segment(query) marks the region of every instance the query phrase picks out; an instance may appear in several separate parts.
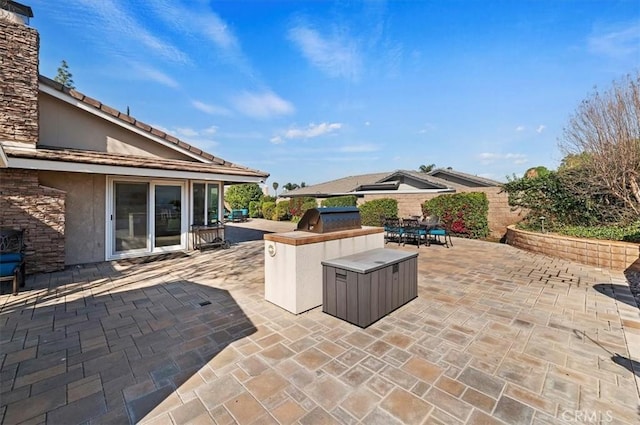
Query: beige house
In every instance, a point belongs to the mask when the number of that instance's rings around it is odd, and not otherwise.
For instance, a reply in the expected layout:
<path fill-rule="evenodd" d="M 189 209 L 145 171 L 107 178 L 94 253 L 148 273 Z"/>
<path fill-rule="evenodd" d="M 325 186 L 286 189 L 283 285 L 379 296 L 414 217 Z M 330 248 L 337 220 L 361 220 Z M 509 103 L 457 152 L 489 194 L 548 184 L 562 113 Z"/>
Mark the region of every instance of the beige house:
<path fill-rule="evenodd" d="M 214 223 L 222 217 L 224 184 L 263 182 L 269 174 L 220 159 L 79 92 L 38 74 L 38 33 L 26 23 L 32 9 L 13 2 L 0 3 L 0 45 L 0 79 L 2 86 L 0 110 L 0 226 L 26 229 L 27 257 L 27 272 L 50 271 L 70 265 L 156 254 L 190 249 L 189 226 Z"/>
<path fill-rule="evenodd" d="M 491 236 L 495 238 L 501 238 L 506 234 L 507 226 L 521 220 L 521 211 L 514 211 L 509 207 L 507 194 L 502 192 L 502 184 L 497 181 L 480 177 L 454 170 L 450 168 L 439 168 L 427 173 L 405 170 L 350 176 L 285 192 L 280 196 L 289 198 L 309 196 L 321 199 L 336 196 L 353 195 L 357 197 L 359 205 L 365 202 L 376 199 L 389 198 L 395 199 L 398 204 L 398 213 L 400 217 L 406 217 L 422 215 L 422 204 L 427 200 L 443 194 L 461 192 L 481 192 L 485 193 L 489 202 L 488 222 Z"/>

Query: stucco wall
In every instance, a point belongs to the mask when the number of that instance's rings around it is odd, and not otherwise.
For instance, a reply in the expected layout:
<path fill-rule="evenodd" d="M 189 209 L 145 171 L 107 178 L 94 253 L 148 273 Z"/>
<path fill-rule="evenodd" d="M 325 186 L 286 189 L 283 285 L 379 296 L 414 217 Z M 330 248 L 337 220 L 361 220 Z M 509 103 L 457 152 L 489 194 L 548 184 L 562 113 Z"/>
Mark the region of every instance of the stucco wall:
<path fill-rule="evenodd" d="M 47 94 L 41 93 L 39 97 L 40 117 L 40 123 L 39 144 L 49 146 L 142 156 L 160 157 L 169 159 L 194 160 L 189 157 L 126 129 L 94 115 Z"/>
<path fill-rule="evenodd" d="M 31 273 L 56 271 L 64 268 L 65 250 L 65 208 L 66 192 L 39 185 L 37 171 L 17 169 L 0 169 L 0 226 L 17 229 L 25 229 L 25 242 L 27 246 L 26 259 L 26 272 Z"/>
<path fill-rule="evenodd" d="M 105 260 L 105 201 L 106 179 L 104 175 L 74 173 L 51 172 L 39 171 L 39 180 L 41 184 L 65 191 L 67 195 L 66 200 L 67 208 L 66 219 L 65 264 L 70 265 L 96 262 Z"/>
<path fill-rule="evenodd" d="M 518 248 L 585 264 L 618 270 L 625 270 L 640 258 L 640 244 L 602 240 L 576 238 L 551 234 L 541 234 L 517 229 L 513 226 L 509 226 L 506 238 L 508 244 Z"/>
<path fill-rule="evenodd" d="M 491 237 L 496 238 L 500 238 L 504 237 L 508 226 L 520 221 L 524 216 L 520 210 L 512 211 L 508 203 L 507 193 L 500 193 L 501 188 L 495 187 L 467 189 L 458 187 L 456 192 L 485 192 L 489 203 L 488 222 Z M 375 199 L 390 198 L 395 199 L 398 203 L 398 213 L 400 217 L 409 217 L 415 215 L 422 215 L 421 205 L 426 201 L 440 195 L 441 194 L 427 194 L 423 193 L 409 194 L 378 194 L 366 195 L 358 201 L 359 205 L 365 202 Z"/>

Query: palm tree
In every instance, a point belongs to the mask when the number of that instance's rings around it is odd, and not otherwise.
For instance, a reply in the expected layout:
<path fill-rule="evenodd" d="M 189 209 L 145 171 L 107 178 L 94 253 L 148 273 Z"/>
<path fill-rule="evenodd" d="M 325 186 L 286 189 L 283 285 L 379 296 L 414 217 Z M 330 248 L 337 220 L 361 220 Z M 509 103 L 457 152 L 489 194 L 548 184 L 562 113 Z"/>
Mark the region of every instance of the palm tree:
<path fill-rule="evenodd" d="M 428 165 L 420 165 L 419 170 L 422 173 L 428 173 L 434 169 L 435 168 L 435 164 L 432 164 Z"/>
<path fill-rule="evenodd" d="M 277 197 L 277 190 L 279 186 L 280 185 L 276 182 L 274 182 L 273 181 L 272 186 L 275 192 L 275 196 Z"/>

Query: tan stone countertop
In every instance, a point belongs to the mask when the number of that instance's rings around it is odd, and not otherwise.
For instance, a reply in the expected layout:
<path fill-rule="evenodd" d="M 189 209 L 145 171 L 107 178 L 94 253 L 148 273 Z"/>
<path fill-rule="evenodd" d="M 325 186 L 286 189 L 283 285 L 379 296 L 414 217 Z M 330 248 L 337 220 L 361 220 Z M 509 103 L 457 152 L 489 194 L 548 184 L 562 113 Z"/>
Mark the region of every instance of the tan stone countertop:
<path fill-rule="evenodd" d="M 324 233 L 320 234 L 306 231 L 294 231 L 282 233 L 264 234 L 264 240 L 282 243 L 284 244 L 297 246 L 347 238 L 370 235 L 371 234 L 383 233 L 384 229 L 380 227 L 363 226 L 359 229 L 355 229 L 332 232 Z"/>

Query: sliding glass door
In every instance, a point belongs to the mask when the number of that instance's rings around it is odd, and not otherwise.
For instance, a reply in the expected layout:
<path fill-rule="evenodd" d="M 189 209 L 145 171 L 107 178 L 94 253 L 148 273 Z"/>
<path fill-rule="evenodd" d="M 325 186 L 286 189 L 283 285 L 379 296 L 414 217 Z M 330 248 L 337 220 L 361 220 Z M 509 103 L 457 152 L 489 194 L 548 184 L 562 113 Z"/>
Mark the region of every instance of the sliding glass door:
<path fill-rule="evenodd" d="M 155 217 L 154 230 L 154 247 L 181 246 L 182 222 L 182 187 L 175 185 L 154 185 L 154 199 Z"/>
<path fill-rule="evenodd" d="M 113 212 L 114 241 L 113 248 L 114 254 L 121 253 L 144 252 L 149 250 L 148 231 L 148 220 L 147 220 L 149 208 L 148 201 L 148 183 L 114 182 L 114 195 L 113 199 L 114 203 Z"/>
<path fill-rule="evenodd" d="M 122 181 L 114 178 L 109 180 L 109 203 L 111 211 L 108 215 L 107 258 L 120 258 L 176 250 L 186 248 L 187 234 L 187 215 L 183 206 L 186 202 L 185 183 L 181 182 L 141 181 Z"/>

